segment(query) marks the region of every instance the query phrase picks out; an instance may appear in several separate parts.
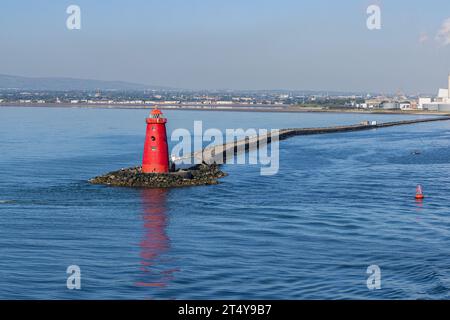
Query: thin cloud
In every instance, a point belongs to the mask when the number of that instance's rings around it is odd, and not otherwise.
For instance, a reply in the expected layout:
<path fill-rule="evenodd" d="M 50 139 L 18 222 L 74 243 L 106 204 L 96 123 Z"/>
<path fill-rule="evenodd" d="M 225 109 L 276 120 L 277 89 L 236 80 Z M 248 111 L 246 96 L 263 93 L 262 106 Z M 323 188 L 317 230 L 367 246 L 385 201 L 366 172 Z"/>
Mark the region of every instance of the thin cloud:
<path fill-rule="evenodd" d="M 429 37 L 427 33 L 426 32 L 422 32 L 419 36 L 419 43 L 422 44 L 428 41 L 429 39 Z"/>
<path fill-rule="evenodd" d="M 435 38 L 437 42 L 439 42 L 441 45 L 445 46 L 450 44 L 450 18 L 449 18 L 444 21 Z"/>

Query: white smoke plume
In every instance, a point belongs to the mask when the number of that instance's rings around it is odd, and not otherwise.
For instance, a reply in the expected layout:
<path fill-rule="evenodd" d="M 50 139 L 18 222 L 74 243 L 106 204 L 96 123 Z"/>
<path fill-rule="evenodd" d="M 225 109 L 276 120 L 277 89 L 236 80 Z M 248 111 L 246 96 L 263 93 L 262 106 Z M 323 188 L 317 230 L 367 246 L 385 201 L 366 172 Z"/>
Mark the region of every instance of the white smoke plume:
<path fill-rule="evenodd" d="M 441 27 L 437 33 L 435 38 L 441 45 L 446 46 L 450 44 L 450 18 L 447 18 L 443 23 Z"/>

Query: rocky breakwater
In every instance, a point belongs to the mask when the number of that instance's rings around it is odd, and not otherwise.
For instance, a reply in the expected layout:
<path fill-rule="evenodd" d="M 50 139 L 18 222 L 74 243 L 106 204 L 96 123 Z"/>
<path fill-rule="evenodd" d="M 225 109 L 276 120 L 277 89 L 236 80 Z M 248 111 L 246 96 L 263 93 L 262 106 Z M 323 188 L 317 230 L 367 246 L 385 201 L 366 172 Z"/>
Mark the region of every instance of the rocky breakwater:
<path fill-rule="evenodd" d="M 163 188 L 180 187 L 202 185 L 209 185 L 218 184 L 218 179 L 228 175 L 220 170 L 219 166 L 215 164 L 208 165 L 206 164 L 201 164 L 192 167 L 186 170 L 178 170 L 174 172 L 164 173 L 143 173 L 141 167 L 137 167 L 127 168 L 111 172 L 104 175 L 95 177 L 88 181 L 93 184 L 98 184 L 127 187 L 156 188 Z"/>

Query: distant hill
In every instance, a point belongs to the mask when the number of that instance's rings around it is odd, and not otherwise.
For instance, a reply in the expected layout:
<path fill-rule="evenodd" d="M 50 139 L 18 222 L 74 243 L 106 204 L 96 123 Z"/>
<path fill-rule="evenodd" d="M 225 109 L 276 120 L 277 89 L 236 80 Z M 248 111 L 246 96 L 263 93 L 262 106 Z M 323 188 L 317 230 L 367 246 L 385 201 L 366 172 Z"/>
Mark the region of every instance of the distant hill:
<path fill-rule="evenodd" d="M 0 74 L 0 89 L 40 90 L 57 91 L 82 90 L 141 90 L 164 89 L 169 89 L 169 88 L 135 83 L 120 81 L 107 81 L 87 79 L 83 79 L 59 77 L 28 77 L 5 75 Z"/>

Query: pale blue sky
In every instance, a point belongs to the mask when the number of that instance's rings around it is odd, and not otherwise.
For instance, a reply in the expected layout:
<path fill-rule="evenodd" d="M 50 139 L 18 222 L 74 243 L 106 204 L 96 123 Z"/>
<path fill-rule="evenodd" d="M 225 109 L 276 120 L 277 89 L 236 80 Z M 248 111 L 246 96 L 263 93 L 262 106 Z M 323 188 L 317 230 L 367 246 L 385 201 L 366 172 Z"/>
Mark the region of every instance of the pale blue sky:
<path fill-rule="evenodd" d="M 357 0 L 344 1 L 326 0 L 305 1 L 297 0 L 132 0 L 125 1 L 97 0 L 52 1 L 48 0 L 2 0 L 0 6 L 0 73 L 30 76 L 59 76 L 128 81 L 157 85 L 198 89 L 298 89 L 395 92 L 400 89 L 410 93 L 433 92 L 446 85 L 447 76 L 450 71 L 450 44 L 445 46 L 436 41 L 435 37 L 445 20 L 450 18 L 450 0 L 417 1 Z M 380 4 L 382 12 L 382 30 L 370 31 L 366 28 L 366 8 L 371 4 Z M 66 30 L 66 7 L 74 3 L 81 7 L 82 30 Z"/>

